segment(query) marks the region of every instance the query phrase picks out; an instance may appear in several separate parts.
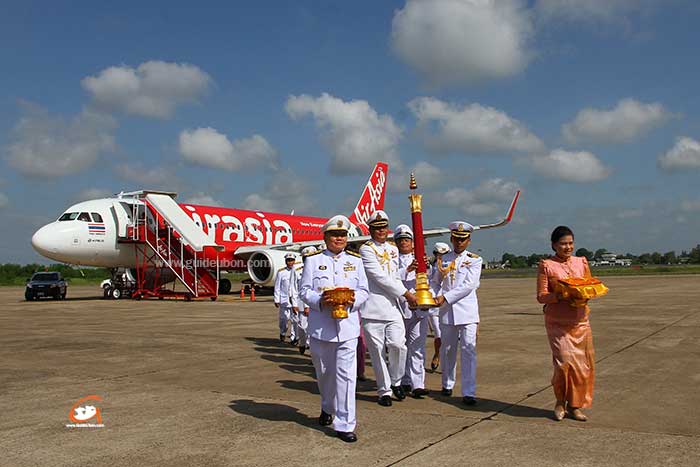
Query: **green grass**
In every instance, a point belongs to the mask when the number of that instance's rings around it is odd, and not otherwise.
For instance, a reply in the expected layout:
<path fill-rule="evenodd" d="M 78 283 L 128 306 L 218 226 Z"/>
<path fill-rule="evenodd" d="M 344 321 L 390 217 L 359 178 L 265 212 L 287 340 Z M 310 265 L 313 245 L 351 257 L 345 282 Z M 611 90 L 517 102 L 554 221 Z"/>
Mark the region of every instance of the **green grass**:
<path fill-rule="evenodd" d="M 594 267 L 591 272 L 595 276 L 627 276 L 650 275 L 675 275 L 700 274 L 700 265 L 642 265 L 627 267 Z M 525 268 L 521 269 L 490 269 L 482 271 L 482 278 L 506 278 L 535 277 L 537 274 L 537 268 Z"/>

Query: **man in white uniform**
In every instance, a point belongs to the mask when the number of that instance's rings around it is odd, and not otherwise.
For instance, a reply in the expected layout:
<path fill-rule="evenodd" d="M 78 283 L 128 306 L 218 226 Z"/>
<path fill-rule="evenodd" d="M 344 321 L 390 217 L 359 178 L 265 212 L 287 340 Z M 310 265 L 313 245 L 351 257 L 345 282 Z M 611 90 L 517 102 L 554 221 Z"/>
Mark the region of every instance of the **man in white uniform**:
<path fill-rule="evenodd" d="M 295 287 L 295 294 L 297 298 L 298 320 L 297 335 L 299 343 L 299 353 L 303 355 L 309 346 L 309 336 L 307 332 L 308 324 L 308 318 L 310 310 L 309 306 L 303 301 L 299 295 L 303 266 L 296 268 L 298 279 L 299 279 Z M 305 265 L 306 257 L 319 251 L 314 246 L 308 246 L 301 250 L 302 261 Z"/>
<path fill-rule="evenodd" d="M 436 303 L 440 308 L 440 320 L 442 336 L 441 360 L 443 366 L 442 379 L 442 395 L 450 396 L 455 385 L 457 356 L 459 349 L 461 364 L 461 384 L 463 403 L 467 405 L 476 405 L 476 344 L 479 314 L 476 290 L 479 286 L 482 266 L 482 258 L 467 251 L 473 227 L 468 222 L 457 221 L 450 223 L 451 241 L 454 251 L 445 254 L 437 264 L 438 272 L 432 277 L 431 286 L 436 295 Z"/>
<path fill-rule="evenodd" d="M 431 308 L 429 318 L 429 326 L 432 328 L 434 337 L 434 354 L 430 363 L 431 370 L 434 372 L 439 366 L 440 362 L 439 358 L 441 346 L 441 333 L 439 321 L 439 308 Z M 438 269 L 436 266 L 441 260 L 442 256 L 450 251 L 450 246 L 443 242 L 436 242 L 433 249 L 433 254 L 434 260 L 429 266 L 429 280 L 432 280 L 434 274 L 438 273 Z"/>
<path fill-rule="evenodd" d="M 417 306 L 415 295 L 404 286 L 398 274 L 398 250 L 396 246 L 387 242 L 389 220 L 385 212 L 379 209 L 373 213 L 367 221 L 372 239 L 361 246 L 359 250 L 368 280 L 370 296 L 361 309 L 362 325 L 376 378 L 379 404 L 383 406 L 392 406 L 391 393 L 399 400 L 405 399 L 405 394 L 401 386 L 401 380 L 404 374 L 406 361 L 405 328 L 399 300 L 403 296 L 411 307 Z M 385 347 L 388 352 L 388 365 L 383 356 Z"/>
<path fill-rule="evenodd" d="M 294 266 L 296 259 L 296 255 L 290 252 L 285 255 L 285 262 L 286 266 L 277 271 L 274 289 L 274 305 L 279 311 L 279 321 L 280 341 L 284 342 L 288 325 L 290 329 L 290 340 L 292 345 L 296 345 L 297 337 L 297 316 L 298 310 L 296 301 L 297 297 L 294 291 L 297 286 L 293 283 L 297 280 Z"/>
<path fill-rule="evenodd" d="M 307 256 L 303 270 L 300 291 L 301 298 L 310 308 L 307 331 L 310 337 L 310 347 L 321 398 L 321 414 L 318 422 L 323 426 L 333 425 L 339 438 L 346 442 L 355 442 L 357 437 L 354 431 L 356 425 L 355 410 L 355 398 L 357 363 L 356 347 L 361 328 L 357 311 L 367 299 L 369 294 L 366 275 L 361 260 L 357 254 L 345 251 L 350 223 L 346 216 L 334 216 L 322 227 L 326 249 Z M 348 308 L 349 316 L 344 319 L 334 319 L 331 315 L 331 308 L 323 297 L 323 291 L 334 287 L 347 287 L 354 290 L 354 303 Z"/>
<path fill-rule="evenodd" d="M 425 387 L 425 349 L 428 327 L 429 310 L 411 309 L 405 299 L 402 296 L 400 300 L 406 331 L 407 356 L 405 370 L 401 385 L 404 392 L 410 392 L 413 397 L 419 399 L 430 393 Z M 413 231 L 408 225 L 400 224 L 394 230 L 394 237 L 399 253 L 399 275 L 404 285 L 410 292 L 415 293 L 417 264 L 413 251 Z"/>

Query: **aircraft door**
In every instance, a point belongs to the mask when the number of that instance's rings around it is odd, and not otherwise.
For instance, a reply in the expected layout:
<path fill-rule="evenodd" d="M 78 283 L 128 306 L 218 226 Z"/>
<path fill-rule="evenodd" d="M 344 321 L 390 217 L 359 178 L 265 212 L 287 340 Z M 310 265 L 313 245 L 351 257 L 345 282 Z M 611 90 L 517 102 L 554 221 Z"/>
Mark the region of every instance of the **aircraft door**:
<path fill-rule="evenodd" d="M 117 234 L 118 238 L 123 238 L 127 237 L 127 227 L 131 224 L 128 213 L 120 202 L 116 201 L 112 203 L 112 210 L 115 215 L 116 220 Z"/>

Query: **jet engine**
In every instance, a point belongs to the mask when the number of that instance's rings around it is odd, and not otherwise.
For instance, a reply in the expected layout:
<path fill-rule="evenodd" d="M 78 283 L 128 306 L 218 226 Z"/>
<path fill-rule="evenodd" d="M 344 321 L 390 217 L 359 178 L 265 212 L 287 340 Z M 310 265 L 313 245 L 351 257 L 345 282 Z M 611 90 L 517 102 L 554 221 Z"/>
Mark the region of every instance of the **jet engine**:
<path fill-rule="evenodd" d="M 265 286 L 274 286 L 277 271 L 282 268 L 286 267 L 284 256 L 289 253 L 288 251 L 268 250 L 260 250 L 255 252 L 249 257 L 247 265 L 249 275 L 255 283 Z M 301 262 L 301 256 L 295 253 L 297 263 Z"/>

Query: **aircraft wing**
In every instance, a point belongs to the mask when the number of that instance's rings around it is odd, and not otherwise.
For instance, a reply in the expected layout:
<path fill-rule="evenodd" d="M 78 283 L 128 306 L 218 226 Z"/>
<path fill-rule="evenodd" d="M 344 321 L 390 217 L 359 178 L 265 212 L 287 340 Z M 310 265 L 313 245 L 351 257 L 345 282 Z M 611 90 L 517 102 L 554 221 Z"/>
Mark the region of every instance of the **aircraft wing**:
<path fill-rule="evenodd" d="M 323 239 L 282 244 L 264 245 L 254 245 L 239 247 L 234 254 L 242 259 L 246 259 L 252 254 L 261 250 L 268 250 L 291 251 L 298 252 L 308 246 L 313 246 L 317 247 L 323 244 Z M 475 225 L 473 230 L 484 230 L 503 226 L 509 223 L 513 216 L 516 205 L 520 195 L 519 189 L 515 195 L 506 215 L 502 220 L 491 224 Z M 430 238 L 450 234 L 449 228 L 434 228 L 423 231 L 424 238 Z M 353 244 L 364 243 L 372 238 L 368 235 L 354 236 L 348 238 L 348 243 Z M 389 238 L 393 239 L 393 234 L 389 234 Z"/>

